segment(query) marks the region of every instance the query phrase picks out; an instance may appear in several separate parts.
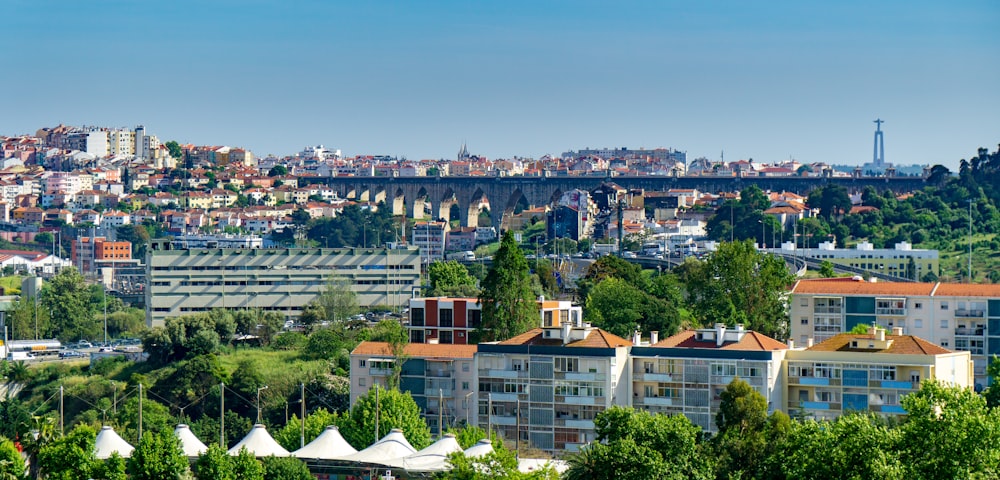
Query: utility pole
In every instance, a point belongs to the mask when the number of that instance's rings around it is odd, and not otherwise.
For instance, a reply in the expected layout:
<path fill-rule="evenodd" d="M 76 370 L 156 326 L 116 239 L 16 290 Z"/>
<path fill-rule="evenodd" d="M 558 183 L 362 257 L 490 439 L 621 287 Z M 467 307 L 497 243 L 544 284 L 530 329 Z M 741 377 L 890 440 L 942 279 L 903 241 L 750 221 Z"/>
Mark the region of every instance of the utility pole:
<path fill-rule="evenodd" d="M 519 393 L 516 402 L 516 409 L 515 413 L 516 417 L 516 433 L 515 452 L 515 456 L 519 461 L 520 430 L 521 432 L 520 406 L 520 399 Z"/>
<path fill-rule="evenodd" d="M 220 446 L 225 449 L 227 447 L 227 443 L 225 440 L 225 419 L 224 415 L 225 411 L 225 404 L 224 400 L 225 390 L 225 384 L 220 382 Z"/>
<path fill-rule="evenodd" d="M 443 434 L 443 412 L 444 408 L 443 401 L 443 389 L 439 388 L 439 398 L 438 427 L 438 438 L 442 438 Z"/>
<path fill-rule="evenodd" d="M 301 415 L 301 420 L 300 443 L 300 448 L 304 447 L 305 443 L 305 425 L 306 405 L 304 383 L 300 383 L 301 403 L 300 407 Z"/>
<path fill-rule="evenodd" d="M 379 390 L 377 382 L 375 385 L 376 415 L 375 413 L 375 430 L 374 434 L 376 443 L 379 439 L 379 415 L 380 411 Z"/>
<path fill-rule="evenodd" d="M 139 407 L 138 412 L 138 440 L 141 444 L 143 426 L 142 403 L 143 396 L 142 393 L 143 387 L 140 382 L 138 385 L 138 403 Z"/>
<path fill-rule="evenodd" d="M 60 436 L 64 435 L 64 387 L 60 384 L 59 392 L 60 396 L 59 403 L 59 413 L 60 417 L 59 420 Z"/>

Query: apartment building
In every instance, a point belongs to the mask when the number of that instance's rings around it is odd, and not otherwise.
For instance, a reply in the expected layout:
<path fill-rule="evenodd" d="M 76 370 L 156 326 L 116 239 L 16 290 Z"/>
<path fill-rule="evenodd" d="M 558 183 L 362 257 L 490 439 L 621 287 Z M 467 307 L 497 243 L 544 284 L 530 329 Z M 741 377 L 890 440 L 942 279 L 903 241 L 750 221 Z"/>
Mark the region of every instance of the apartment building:
<path fill-rule="evenodd" d="M 81 237 L 72 241 L 71 248 L 71 256 L 72 264 L 78 268 L 81 273 L 88 274 L 93 273 L 102 266 L 112 266 L 116 262 L 124 264 L 134 262 L 132 258 L 132 244 L 127 241 L 110 241 L 103 237 Z"/>
<path fill-rule="evenodd" d="M 632 347 L 632 407 L 654 413 L 683 414 L 693 423 L 708 432 L 716 432 L 715 417 L 721 402 L 721 392 L 737 377 L 749 384 L 768 401 L 768 412 L 784 408 L 784 390 L 781 371 L 782 362 L 788 349 L 785 344 L 762 334 L 744 329 L 741 324 L 732 329 L 717 323 L 713 328 L 684 331 L 658 342 L 657 333 L 652 331 L 649 345 Z"/>
<path fill-rule="evenodd" d="M 302 248 L 243 249 L 177 249 L 167 240 L 150 243 L 145 259 L 148 284 L 146 291 L 146 320 L 149 327 L 162 326 L 166 318 L 211 310 L 217 308 L 244 309 L 251 308 L 277 312 L 291 320 L 300 316 L 305 305 L 326 289 L 329 281 L 339 278 L 350 284 L 361 306 L 403 306 L 420 283 L 420 255 L 418 249 Z"/>
<path fill-rule="evenodd" d="M 848 411 L 869 411 L 891 416 L 906 415 L 901 403 L 902 397 L 919 389 L 922 381 L 937 380 L 950 385 L 968 388 L 973 385 L 972 361 L 969 351 L 955 352 L 915 336 L 902 334 L 903 327 L 894 327 L 890 336 L 885 329 L 872 327 L 867 334 L 840 334 L 804 349 L 791 349 L 786 354 L 786 379 L 788 404 L 784 407 L 787 412 L 800 412 L 811 418 L 832 419 Z"/>
<path fill-rule="evenodd" d="M 434 298 L 414 298 L 409 300 L 409 319 L 408 328 L 410 341 L 414 343 L 465 344 L 472 343 L 473 332 L 481 326 L 482 317 L 481 306 L 477 298 L 458 298 L 436 297 Z M 582 308 L 567 301 L 557 301 L 540 298 L 537 302 L 539 315 L 538 324 L 544 327 L 557 327 L 568 324 L 573 325 L 580 324 L 582 317 Z"/>
<path fill-rule="evenodd" d="M 475 370 L 473 366 L 476 345 L 406 344 L 403 351 L 404 361 L 400 368 L 399 390 L 409 393 L 420 408 L 434 436 L 440 435 L 439 422 L 443 429 L 470 422 L 475 404 Z M 350 388 L 350 401 L 352 406 L 376 384 L 384 388 L 393 374 L 397 359 L 388 342 L 361 342 L 351 353 Z"/>
<path fill-rule="evenodd" d="M 629 341 L 589 325 L 567 323 L 560 326 L 537 328 L 502 342 L 479 344 L 475 357 L 478 386 L 478 425 L 500 431 L 506 439 L 520 438 L 523 443 L 550 452 L 575 451 L 596 438 L 594 423 L 595 416 L 613 405 L 630 405 L 631 387 L 628 376 L 630 370 Z"/>
<path fill-rule="evenodd" d="M 914 283 L 900 282 L 867 282 L 857 278 L 800 280 L 791 288 L 789 304 L 790 338 L 804 346 L 811 340 L 818 343 L 850 330 L 859 324 L 873 325 L 888 329 L 900 327 L 904 334 L 917 336 L 946 349 L 970 352 L 974 363 L 975 385 L 978 390 L 986 386 L 986 367 L 991 356 L 1000 353 L 1000 285 L 984 284 Z"/>
<path fill-rule="evenodd" d="M 765 249 L 770 252 L 786 255 L 794 255 L 822 261 L 828 261 L 836 265 L 844 266 L 903 279 L 919 280 L 930 272 L 938 273 L 939 269 L 939 254 L 938 250 L 914 249 L 908 242 L 899 242 L 892 248 L 884 248 L 876 249 L 870 242 L 860 242 L 854 249 L 836 248 L 834 242 L 819 243 L 818 248 L 797 248 L 793 242 L 783 242 L 780 248 Z"/>
<path fill-rule="evenodd" d="M 428 263 L 444 258 L 446 235 L 448 231 L 448 224 L 444 222 L 432 221 L 434 222 L 416 222 L 411 232 L 412 244 L 420 249 L 422 257 L 424 258 L 424 263 Z"/>

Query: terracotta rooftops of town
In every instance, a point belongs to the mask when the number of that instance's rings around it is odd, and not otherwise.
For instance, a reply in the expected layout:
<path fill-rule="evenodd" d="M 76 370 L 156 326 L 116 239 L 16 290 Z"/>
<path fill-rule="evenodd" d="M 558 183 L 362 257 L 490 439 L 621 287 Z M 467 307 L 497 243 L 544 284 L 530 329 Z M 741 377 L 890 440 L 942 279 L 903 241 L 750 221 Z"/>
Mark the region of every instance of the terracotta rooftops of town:
<path fill-rule="evenodd" d="M 408 357 L 433 358 L 472 358 L 478 349 L 477 345 L 441 344 L 409 343 L 404 347 L 403 354 Z M 351 353 L 355 355 L 393 356 L 394 354 L 389 343 L 385 342 L 380 342 L 364 341 L 357 346 Z"/>
<path fill-rule="evenodd" d="M 501 345 L 537 345 L 596 348 L 613 348 L 630 346 L 631 342 L 614 334 L 604 331 L 598 328 L 593 328 L 588 331 L 586 337 L 581 340 L 574 341 L 564 345 L 560 338 L 545 338 L 543 328 L 537 328 L 498 343 Z"/>
<path fill-rule="evenodd" d="M 858 295 L 899 295 L 949 297 L 1000 297 L 1000 285 L 996 284 L 938 283 L 888 282 L 879 281 L 874 283 L 847 277 L 842 278 L 798 280 L 793 287 L 791 293 L 798 294 L 835 294 Z"/>
<path fill-rule="evenodd" d="M 842 351 L 911 355 L 934 355 L 955 353 L 950 350 L 941 347 L 921 338 L 910 335 L 885 335 L 885 340 L 889 343 L 887 348 L 881 349 L 876 348 L 872 349 L 866 348 L 869 340 L 877 340 L 874 334 L 856 334 L 846 333 L 837 335 L 806 349 L 808 351 L 823 351 L 827 352 Z M 852 342 L 858 340 L 858 347 L 852 347 Z"/>
<path fill-rule="evenodd" d="M 716 339 L 698 340 L 696 336 L 697 330 L 687 330 L 664 339 L 652 346 L 666 348 L 691 348 L 750 351 L 768 351 L 783 350 L 789 348 L 784 343 L 757 332 L 747 330 L 738 341 L 727 341 L 718 347 Z M 733 333 L 733 329 L 726 332 Z"/>

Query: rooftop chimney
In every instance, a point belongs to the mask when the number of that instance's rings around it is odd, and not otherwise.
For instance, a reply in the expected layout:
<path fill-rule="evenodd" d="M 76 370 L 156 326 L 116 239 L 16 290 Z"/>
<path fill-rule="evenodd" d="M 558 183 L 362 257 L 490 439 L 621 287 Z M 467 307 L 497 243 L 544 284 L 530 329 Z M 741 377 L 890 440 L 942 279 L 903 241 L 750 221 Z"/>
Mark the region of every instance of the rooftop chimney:
<path fill-rule="evenodd" d="M 794 349 L 795 347 L 794 340 L 790 338 L 787 341 L 788 350 L 789 349 Z"/>
<path fill-rule="evenodd" d="M 901 327 L 895 327 L 894 326 L 892 335 L 897 336 L 902 336 L 903 334 L 903 328 Z"/>
<path fill-rule="evenodd" d="M 639 346 L 641 342 L 641 335 L 640 333 L 637 329 L 634 333 L 633 338 L 633 345 L 635 346 Z"/>
<path fill-rule="evenodd" d="M 562 341 L 564 345 L 569 343 L 571 334 L 572 326 L 568 323 L 562 325 Z"/>
<path fill-rule="evenodd" d="M 807 341 L 807 348 L 809 348 L 813 347 L 814 343 L 814 339 L 811 337 L 809 337 Z"/>
<path fill-rule="evenodd" d="M 725 325 L 721 323 L 715 324 L 716 335 L 716 339 L 717 347 L 721 347 L 724 342 L 726 329 Z"/>
<path fill-rule="evenodd" d="M 875 339 L 881 342 L 885 341 L 885 329 L 880 328 L 876 328 L 878 329 L 875 329 Z"/>
<path fill-rule="evenodd" d="M 658 341 L 658 331 L 651 331 L 650 336 L 650 345 L 654 345 L 659 342 Z"/>

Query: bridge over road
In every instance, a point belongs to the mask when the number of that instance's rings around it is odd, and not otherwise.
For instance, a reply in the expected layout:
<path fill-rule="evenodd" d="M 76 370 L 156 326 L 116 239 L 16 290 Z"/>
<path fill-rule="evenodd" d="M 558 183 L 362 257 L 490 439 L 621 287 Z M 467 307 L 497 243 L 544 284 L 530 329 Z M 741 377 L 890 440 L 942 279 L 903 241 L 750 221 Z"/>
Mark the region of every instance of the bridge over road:
<path fill-rule="evenodd" d="M 671 189 L 695 189 L 708 192 L 737 191 L 751 185 L 758 185 L 762 190 L 785 191 L 803 194 L 823 185 L 842 185 L 850 191 L 859 191 L 867 186 L 902 193 L 922 188 L 926 184 L 921 177 L 749 177 L 715 176 L 617 176 L 609 179 L 603 175 L 541 177 L 531 176 L 491 177 L 455 176 L 429 177 L 302 177 L 307 181 L 326 184 L 334 188 L 342 198 L 376 202 L 383 201 L 392 208 L 394 215 L 406 215 L 411 218 L 424 218 L 425 210 L 430 210 L 430 218 L 448 218 L 453 204 L 458 206 L 463 226 L 476 225 L 481 207 L 489 204 L 493 225 L 499 225 L 504 212 L 510 212 L 520 202 L 535 206 L 547 204 L 573 189 L 592 190 L 608 180 L 626 188 L 650 191 L 665 191 Z"/>

